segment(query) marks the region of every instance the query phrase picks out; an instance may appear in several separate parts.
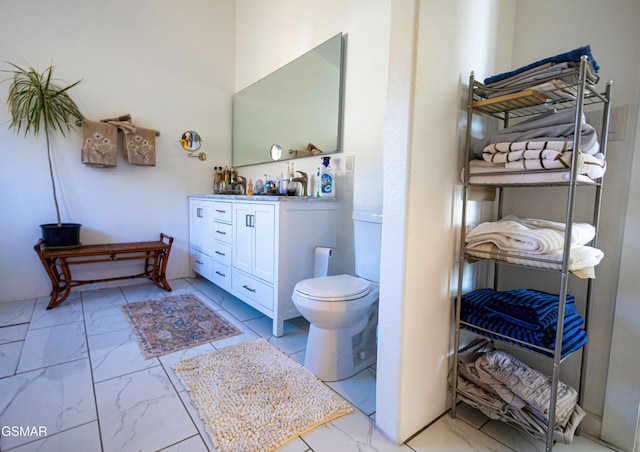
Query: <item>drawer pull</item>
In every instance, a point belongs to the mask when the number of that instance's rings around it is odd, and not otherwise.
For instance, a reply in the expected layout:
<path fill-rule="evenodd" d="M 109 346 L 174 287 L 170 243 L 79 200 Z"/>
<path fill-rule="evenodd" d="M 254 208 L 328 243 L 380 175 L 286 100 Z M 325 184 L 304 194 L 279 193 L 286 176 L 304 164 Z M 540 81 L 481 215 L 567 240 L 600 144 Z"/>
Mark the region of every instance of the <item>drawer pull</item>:
<path fill-rule="evenodd" d="M 226 210 L 222 210 L 216 209 L 216 212 L 221 213 L 226 213 Z"/>
<path fill-rule="evenodd" d="M 226 232 L 224 231 L 216 230 L 216 233 L 224 235 L 226 235 Z"/>
<path fill-rule="evenodd" d="M 246 285 L 241 286 L 245 289 L 253 293 L 257 292 L 256 291 L 256 290 L 249 287 L 245 284 Z"/>
<path fill-rule="evenodd" d="M 198 265 L 202 265 L 205 263 L 198 260 L 196 260 L 196 262 Z"/>
<path fill-rule="evenodd" d="M 222 252 L 216 250 L 215 253 L 221 256 L 226 256 L 226 254 Z"/>
<path fill-rule="evenodd" d="M 226 277 L 226 275 L 218 271 L 215 272 L 215 273 L 222 277 Z"/>

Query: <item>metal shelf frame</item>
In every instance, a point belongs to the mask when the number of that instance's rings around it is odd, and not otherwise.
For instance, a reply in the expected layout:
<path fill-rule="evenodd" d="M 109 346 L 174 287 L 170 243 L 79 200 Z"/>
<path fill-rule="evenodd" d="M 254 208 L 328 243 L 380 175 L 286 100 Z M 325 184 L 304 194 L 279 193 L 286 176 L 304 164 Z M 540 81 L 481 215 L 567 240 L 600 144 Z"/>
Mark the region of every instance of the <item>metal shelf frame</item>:
<path fill-rule="evenodd" d="M 457 292 L 455 296 L 454 345 L 451 398 L 451 417 L 456 418 L 458 366 L 461 328 L 478 330 L 476 334 L 490 335 L 493 340 L 499 340 L 500 335 L 513 346 L 512 339 L 461 321 L 460 314 L 465 266 L 470 257 L 465 251 L 467 218 L 467 207 L 470 186 L 495 186 L 498 191 L 497 219 L 503 218 L 504 190 L 511 187 L 527 187 L 532 188 L 546 186 L 568 187 L 565 216 L 565 237 L 561 269 L 552 271 L 559 274 L 559 308 L 554 349 L 548 349 L 516 340 L 516 344 L 529 352 L 541 354 L 553 360 L 551 379 L 552 383 L 546 441 L 546 450 L 551 451 L 553 447 L 553 432 L 555 424 L 556 404 L 562 354 L 562 341 L 569 272 L 569 263 L 571 248 L 571 238 L 573 224 L 576 190 L 580 186 L 595 186 L 594 208 L 592 224 L 597 231 L 591 246 L 597 247 L 597 234 L 599 226 L 602 197 L 603 177 L 592 183 L 577 182 L 577 158 L 572 159 L 569 181 L 559 183 L 531 184 L 469 184 L 469 161 L 471 157 L 471 125 L 474 114 L 484 114 L 501 120 L 506 128 L 510 119 L 545 113 L 552 109 L 576 108 L 574 123 L 574 149 L 579 149 L 584 105 L 603 103 L 603 119 L 600 134 L 600 152 L 606 156 L 612 81 L 608 82 L 604 93 L 597 92 L 594 85 L 587 83 L 587 58 L 583 56 L 576 70 L 578 81 L 574 85 L 577 90 L 576 99 L 558 98 L 552 91 L 540 93 L 526 93 L 522 96 L 511 95 L 492 97 L 489 101 L 477 92 L 487 93 L 491 91 L 475 80 L 474 72 L 470 74 L 469 80 L 465 145 L 466 152 L 459 247 Z M 588 353 L 586 344 L 582 349 L 582 354 L 578 403 L 582 404 Z M 593 291 L 593 279 L 587 279 L 585 328 L 588 332 Z M 503 263 L 493 255 L 484 259 L 473 256 L 472 261 L 492 261 L 495 266 L 493 288 L 497 287 L 499 279 L 499 266 Z M 515 171 L 501 174 L 517 174 Z M 536 270 L 549 270 L 532 267 Z"/>

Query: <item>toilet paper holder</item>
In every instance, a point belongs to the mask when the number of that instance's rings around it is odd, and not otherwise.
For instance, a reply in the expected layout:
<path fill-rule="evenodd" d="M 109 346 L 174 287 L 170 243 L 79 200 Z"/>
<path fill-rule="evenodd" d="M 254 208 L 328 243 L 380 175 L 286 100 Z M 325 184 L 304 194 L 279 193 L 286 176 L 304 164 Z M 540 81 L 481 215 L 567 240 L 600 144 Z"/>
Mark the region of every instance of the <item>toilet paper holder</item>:
<path fill-rule="evenodd" d="M 327 276 L 333 273 L 333 259 L 334 249 L 332 248 L 319 246 L 315 248 L 314 267 L 314 277 L 320 277 Z"/>

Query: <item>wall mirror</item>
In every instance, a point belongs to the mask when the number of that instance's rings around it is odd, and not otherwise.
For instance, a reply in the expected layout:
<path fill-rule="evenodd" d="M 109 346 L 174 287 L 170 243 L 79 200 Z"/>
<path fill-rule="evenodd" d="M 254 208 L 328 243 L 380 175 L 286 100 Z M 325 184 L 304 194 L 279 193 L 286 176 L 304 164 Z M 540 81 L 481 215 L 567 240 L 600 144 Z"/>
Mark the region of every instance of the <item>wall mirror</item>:
<path fill-rule="evenodd" d="M 313 155 L 330 154 L 340 151 L 341 138 L 343 81 L 343 35 L 340 33 L 267 76 L 235 94 L 233 98 L 233 140 L 232 161 L 234 167 L 271 162 L 278 156 L 277 160 L 285 160 Z M 272 152 L 273 143 L 278 143 L 282 152 Z"/>
<path fill-rule="evenodd" d="M 197 132 L 193 131 L 185 131 L 182 135 L 181 139 L 181 143 L 184 150 L 188 152 L 188 157 L 197 157 L 202 161 L 206 160 L 206 156 L 205 152 L 195 153 L 200 149 L 202 141 L 200 136 Z"/>

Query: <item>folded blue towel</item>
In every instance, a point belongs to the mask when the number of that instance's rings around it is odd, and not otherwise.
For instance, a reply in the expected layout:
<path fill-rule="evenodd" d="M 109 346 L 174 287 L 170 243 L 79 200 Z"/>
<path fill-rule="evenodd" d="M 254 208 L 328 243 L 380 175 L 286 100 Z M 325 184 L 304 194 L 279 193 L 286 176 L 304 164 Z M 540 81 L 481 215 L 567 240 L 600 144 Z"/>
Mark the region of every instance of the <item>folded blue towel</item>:
<path fill-rule="evenodd" d="M 512 290 L 495 292 L 493 299 L 485 305 L 489 316 L 495 315 L 517 324 L 523 327 L 537 330 L 541 330 L 549 327 L 557 322 L 559 302 L 559 296 L 531 289 L 516 289 Z M 573 306 L 576 298 L 571 295 L 566 296 L 565 315 L 575 311 L 575 306 Z"/>
<path fill-rule="evenodd" d="M 586 55 L 590 63 L 594 73 L 598 73 L 600 68 L 592 55 L 590 45 L 587 45 L 573 50 L 540 60 L 517 69 L 489 77 L 484 80 L 484 84 L 494 83 L 536 67 L 542 64 L 549 63 L 557 63 L 569 61 L 579 61 L 582 56 Z"/>
<path fill-rule="evenodd" d="M 481 328 L 534 345 L 554 350 L 557 328 L 558 296 L 528 289 L 518 289 L 511 291 L 498 292 L 491 289 L 481 289 L 462 295 L 461 320 Z M 524 294 L 521 304 L 525 305 L 533 303 L 535 306 L 535 300 L 546 300 L 555 297 L 555 314 L 552 307 L 543 317 L 543 321 L 549 324 L 545 328 L 517 318 L 513 319 L 508 315 L 496 315 L 496 312 L 489 310 L 487 306 L 493 304 L 497 298 L 513 299 L 516 293 Z M 579 349 L 586 343 L 587 335 L 582 328 L 584 321 L 578 313 L 574 303 L 574 297 L 568 295 L 563 328 L 562 350 L 561 355 L 565 356 Z M 505 338 L 478 330 L 472 327 L 464 327 L 488 337 L 505 340 Z M 548 323 L 550 318 L 555 318 L 554 322 Z M 552 354 L 544 352 L 548 355 Z"/>

